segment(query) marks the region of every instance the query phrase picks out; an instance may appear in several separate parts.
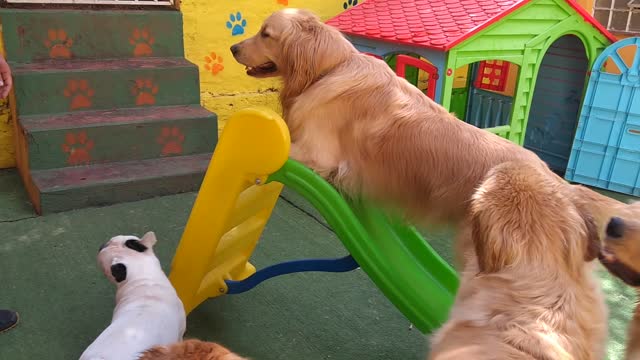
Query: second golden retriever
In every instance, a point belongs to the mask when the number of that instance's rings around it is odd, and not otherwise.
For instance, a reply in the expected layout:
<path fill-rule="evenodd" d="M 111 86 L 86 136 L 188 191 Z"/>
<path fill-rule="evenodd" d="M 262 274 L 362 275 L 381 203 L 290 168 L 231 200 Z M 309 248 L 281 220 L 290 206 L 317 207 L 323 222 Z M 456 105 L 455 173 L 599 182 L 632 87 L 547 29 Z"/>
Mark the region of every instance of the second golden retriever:
<path fill-rule="evenodd" d="M 466 232 L 474 244 L 462 275 L 460 287 L 448 321 L 433 337 L 430 360 L 466 359 L 483 360 L 495 359 L 578 360 L 603 359 L 607 335 L 607 310 L 598 283 L 593 274 L 593 261 L 597 254 L 591 246 L 591 239 L 597 236 L 595 224 L 565 194 L 560 183 L 535 167 L 525 164 L 505 163 L 493 169 L 474 195 L 471 206 L 471 226 Z"/>
<path fill-rule="evenodd" d="M 507 140 L 459 120 L 404 79 L 398 77 L 384 61 L 361 53 L 336 29 L 323 23 L 310 11 L 295 9 L 286 9 L 274 13 L 266 19 L 258 34 L 232 46 L 231 50 L 236 60 L 247 67 L 247 74 L 257 78 L 279 76 L 283 81 L 280 97 L 284 115 L 292 138 L 291 157 L 312 168 L 347 194 L 364 196 L 403 211 L 414 221 L 450 223 L 456 226 L 465 221 L 468 214 L 471 195 L 490 169 L 505 161 L 520 161 L 533 164 L 565 184 L 564 180 L 554 175 L 536 154 Z M 576 188 L 573 192 L 587 196 L 589 201 L 579 200 L 585 209 L 589 208 L 601 230 L 618 208 L 625 205 L 584 188 Z"/>
<path fill-rule="evenodd" d="M 604 245 L 599 258 L 601 262 L 609 272 L 623 281 L 628 285 L 634 287 L 638 293 L 640 299 L 640 236 L 637 235 L 640 230 L 640 219 L 622 216 L 612 218 L 607 227 Z M 625 359 L 629 360 L 640 360 L 640 303 L 637 303 L 629 326 L 627 339 Z M 631 206 L 640 207 L 640 203 L 636 203 Z"/>

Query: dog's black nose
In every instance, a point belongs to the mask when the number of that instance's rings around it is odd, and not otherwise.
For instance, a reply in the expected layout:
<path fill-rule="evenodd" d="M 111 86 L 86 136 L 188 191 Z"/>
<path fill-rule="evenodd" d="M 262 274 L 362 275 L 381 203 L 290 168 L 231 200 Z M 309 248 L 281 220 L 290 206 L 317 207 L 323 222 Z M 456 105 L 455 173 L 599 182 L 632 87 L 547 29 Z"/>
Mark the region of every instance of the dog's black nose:
<path fill-rule="evenodd" d="M 236 44 L 230 47 L 230 49 L 233 56 L 234 54 L 234 56 L 238 53 L 240 49 L 238 45 Z"/>
<path fill-rule="evenodd" d="M 102 251 L 107 245 L 108 243 L 106 242 L 104 243 L 99 247 L 99 251 L 98 252 Z"/>
<path fill-rule="evenodd" d="M 624 232 L 624 228 L 625 226 L 624 222 L 625 221 L 620 218 L 616 217 L 612 217 L 609 222 L 606 229 L 606 233 L 608 237 L 615 238 L 620 238 L 623 236 Z"/>

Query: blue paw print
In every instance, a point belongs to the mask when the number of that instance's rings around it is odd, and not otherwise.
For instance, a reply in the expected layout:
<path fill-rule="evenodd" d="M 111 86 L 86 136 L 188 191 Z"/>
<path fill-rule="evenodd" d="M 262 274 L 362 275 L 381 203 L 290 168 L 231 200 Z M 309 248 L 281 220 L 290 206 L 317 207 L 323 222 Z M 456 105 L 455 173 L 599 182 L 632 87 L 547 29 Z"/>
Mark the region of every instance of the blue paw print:
<path fill-rule="evenodd" d="M 349 8 L 349 7 L 356 6 L 358 4 L 358 0 L 348 0 L 343 3 L 343 7 L 345 10 Z"/>
<path fill-rule="evenodd" d="M 229 18 L 230 20 L 226 22 L 226 27 L 231 30 L 232 36 L 243 35 L 245 31 L 244 30 L 247 24 L 246 19 L 243 19 L 241 13 L 237 12 L 236 14 L 231 14 Z"/>

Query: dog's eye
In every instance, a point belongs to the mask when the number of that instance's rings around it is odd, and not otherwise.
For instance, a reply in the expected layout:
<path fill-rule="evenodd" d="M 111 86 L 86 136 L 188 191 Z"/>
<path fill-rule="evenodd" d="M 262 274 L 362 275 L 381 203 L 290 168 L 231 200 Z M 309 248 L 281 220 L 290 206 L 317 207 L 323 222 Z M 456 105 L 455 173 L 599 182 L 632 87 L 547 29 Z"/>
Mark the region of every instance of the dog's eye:
<path fill-rule="evenodd" d="M 126 247 L 138 252 L 143 252 L 147 250 L 147 248 L 145 245 L 134 239 L 128 239 L 124 244 Z"/>
<path fill-rule="evenodd" d="M 262 31 L 260 35 L 261 35 L 262 38 L 267 38 L 271 36 L 265 31 Z"/>

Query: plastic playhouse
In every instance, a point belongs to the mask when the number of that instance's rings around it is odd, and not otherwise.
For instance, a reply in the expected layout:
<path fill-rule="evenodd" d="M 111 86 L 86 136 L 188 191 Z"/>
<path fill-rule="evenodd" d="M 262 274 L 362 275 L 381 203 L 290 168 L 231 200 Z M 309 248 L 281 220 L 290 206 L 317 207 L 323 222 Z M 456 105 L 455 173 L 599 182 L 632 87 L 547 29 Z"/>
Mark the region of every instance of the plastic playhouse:
<path fill-rule="evenodd" d="M 640 85 L 637 39 L 631 38 L 617 42 L 615 37 L 573 0 L 427 1 L 370 0 L 327 21 L 340 29 L 359 50 L 384 59 L 401 75 L 465 121 L 509 139 L 534 151 L 555 171 L 566 176 L 567 180 L 635 196 L 640 195 L 640 132 L 637 128 L 640 98 L 636 90 Z"/>
<path fill-rule="evenodd" d="M 482 0 L 430 1 L 370 0 L 329 20 L 328 24 L 338 27 L 359 50 L 384 57 L 393 66 L 397 54 L 420 58 L 420 64 L 405 64 L 399 61 L 398 67 L 409 65 L 413 70 L 407 70 L 408 79 L 432 94 L 432 98 L 466 121 L 532 149 L 555 170 L 564 173 L 570 153 L 586 76 L 597 57 L 615 38 L 605 30 L 603 26 L 572 0 L 509 0 L 487 1 Z"/>

